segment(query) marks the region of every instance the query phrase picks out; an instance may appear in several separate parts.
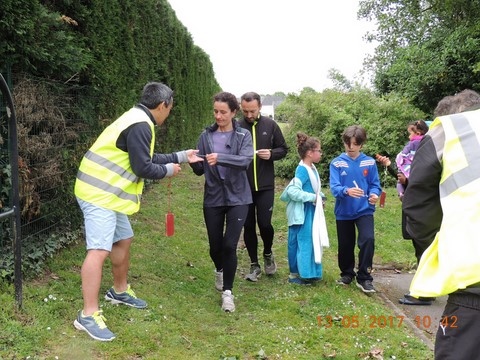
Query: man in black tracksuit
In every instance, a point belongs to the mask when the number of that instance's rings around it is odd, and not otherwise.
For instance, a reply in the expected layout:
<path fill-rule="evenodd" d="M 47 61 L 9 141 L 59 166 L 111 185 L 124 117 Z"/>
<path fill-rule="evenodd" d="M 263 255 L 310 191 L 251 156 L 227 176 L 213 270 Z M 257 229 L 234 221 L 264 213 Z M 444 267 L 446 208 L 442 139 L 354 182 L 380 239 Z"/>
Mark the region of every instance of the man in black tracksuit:
<path fill-rule="evenodd" d="M 286 156 L 288 148 L 280 128 L 274 120 L 259 113 L 262 105 L 260 95 L 254 92 L 248 92 L 241 96 L 241 106 L 244 117 L 239 122 L 240 126 L 250 131 L 252 135 L 254 149 L 255 153 L 254 158 L 247 172 L 249 182 L 252 192 L 253 203 L 249 207 L 248 215 L 244 227 L 244 240 L 251 262 L 250 272 L 246 276 L 247 280 L 256 282 L 262 271 L 258 261 L 258 240 L 256 230 L 257 222 L 264 247 L 263 251 L 264 267 L 266 275 L 273 275 L 276 271 L 276 264 L 272 252 L 272 247 L 274 235 L 274 230 L 271 222 L 274 202 L 275 184 L 274 161 L 282 159 Z"/>

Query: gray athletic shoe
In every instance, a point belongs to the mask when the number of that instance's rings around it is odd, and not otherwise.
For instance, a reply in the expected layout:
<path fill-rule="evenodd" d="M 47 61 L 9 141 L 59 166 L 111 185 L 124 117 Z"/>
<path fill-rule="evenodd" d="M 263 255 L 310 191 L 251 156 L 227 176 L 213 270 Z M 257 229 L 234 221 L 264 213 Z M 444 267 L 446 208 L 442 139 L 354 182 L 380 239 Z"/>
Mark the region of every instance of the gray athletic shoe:
<path fill-rule="evenodd" d="M 348 275 L 345 275 L 340 278 L 341 279 L 336 280 L 336 283 L 342 285 L 348 285 L 353 281 L 353 277 L 352 277 Z"/>
<path fill-rule="evenodd" d="M 375 293 L 376 291 L 372 283 L 372 281 L 368 280 L 362 281 L 358 281 L 357 279 L 357 287 L 358 287 L 365 293 Z"/>
<path fill-rule="evenodd" d="M 271 275 L 275 274 L 277 270 L 277 266 L 274 259 L 273 253 L 269 254 L 271 255 L 264 255 L 264 268 L 266 275 Z"/>
<path fill-rule="evenodd" d="M 257 263 L 252 263 L 250 269 L 250 273 L 245 276 L 245 279 L 249 281 L 256 282 L 257 282 L 259 277 L 260 277 L 261 272 L 261 268 L 259 264 Z"/>
<path fill-rule="evenodd" d="M 223 271 L 215 271 L 215 288 L 219 291 L 223 291 Z"/>
<path fill-rule="evenodd" d="M 127 290 L 121 293 L 116 293 L 113 287 L 109 289 L 105 296 L 105 300 L 109 301 L 113 304 L 122 304 L 136 308 L 141 309 L 146 308 L 147 304 L 144 300 L 137 298 L 135 292 L 131 288 L 129 284 Z"/>
<path fill-rule="evenodd" d="M 84 331 L 95 340 L 104 341 L 111 341 L 115 339 L 115 335 L 108 329 L 105 323 L 106 320 L 101 310 L 96 311 L 90 316 L 82 316 L 82 312 L 81 309 L 78 313 L 77 318 L 74 322 L 74 327 L 78 330 Z"/>

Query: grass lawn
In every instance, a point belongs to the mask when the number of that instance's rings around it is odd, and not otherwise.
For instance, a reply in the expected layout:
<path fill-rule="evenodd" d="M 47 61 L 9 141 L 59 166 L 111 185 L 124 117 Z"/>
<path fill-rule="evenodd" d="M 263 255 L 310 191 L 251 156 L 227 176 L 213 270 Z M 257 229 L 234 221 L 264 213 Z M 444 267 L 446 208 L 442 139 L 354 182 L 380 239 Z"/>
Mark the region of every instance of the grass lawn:
<path fill-rule="evenodd" d="M 304 287 L 288 284 L 287 241 L 287 227 L 284 204 L 278 198 L 286 180 L 278 180 L 274 224 L 276 231 L 274 247 L 279 272 L 273 277 L 262 277 L 258 283 L 246 282 L 242 277 L 249 267 L 248 253 L 240 245 L 238 251 L 238 268 L 234 288 L 236 311 L 229 315 L 220 310 L 220 293 L 214 289 L 214 269 L 208 254 L 208 245 L 202 212 L 203 177 L 196 177 L 186 165 L 181 174 L 171 180 L 171 208 L 175 215 L 175 236 L 165 237 L 165 217 L 168 207 L 168 179 L 152 185 L 144 196 L 141 212 L 131 217 L 136 235 L 131 256 L 130 281 L 137 294 L 148 302 L 148 309 L 140 310 L 108 304 L 102 297 L 112 284 L 109 263 L 104 268 L 101 303 L 109 328 L 118 336 L 113 342 L 105 343 L 92 340 L 86 333 L 75 330 L 72 324 L 78 310 L 82 308 L 80 270 L 85 253 L 83 240 L 53 257 L 42 275 L 24 284 L 22 309 L 15 309 L 13 286 L 0 282 L 0 359 L 261 359 L 433 359 L 433 354 L 403 323 L 400 327 L 395 320 L 382 328 L 370 324 L 370 317 L 396 317 L 377 295 L 366 296 L 355 286 L 342 287 L 334 283 L 339 274 L 336 259 L 336 235 L 333 211 L 333 199 L 326 189 L 328 199 L 326 211 L 331 247 L 325 250 L 323 260 L 324 280 L 314 286 Z M 394 264 L 398 267 L 409 268 L 415 263 L 412 244 L 400 238 L 400 204 L 393 189 L 389 189 L 385 208 L 377 210 L 375 217 L 376 233 L 376 247 L 375 264 Z"/>

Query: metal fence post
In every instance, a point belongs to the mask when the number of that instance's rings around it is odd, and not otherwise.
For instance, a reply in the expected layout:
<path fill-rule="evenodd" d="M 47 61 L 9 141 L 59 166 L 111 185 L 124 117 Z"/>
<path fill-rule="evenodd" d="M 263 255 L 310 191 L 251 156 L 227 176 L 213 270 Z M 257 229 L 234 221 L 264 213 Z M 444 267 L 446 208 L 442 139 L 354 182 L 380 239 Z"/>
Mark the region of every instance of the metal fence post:
<path fill-rule="evenodd" d="M 4 218 L 8 216 L 12 219 L 12 229 L 14 245 L 14 256 L 15 260 L 14 271 L 15 300 L 18 307 L 22 308 L 22 282 L 21 233 L 20 207 L 19 196 L 18 152 L 17 128 L 14 105 L 10 90 L 2 74 L 0 74 L 0 90 L 6 102 L 6 112 L 8 119 L 9 149 L 11 171 L 12 193 L 10 204 L 10 209 L 4 212 L 0 213 L 0 219 Z"/>

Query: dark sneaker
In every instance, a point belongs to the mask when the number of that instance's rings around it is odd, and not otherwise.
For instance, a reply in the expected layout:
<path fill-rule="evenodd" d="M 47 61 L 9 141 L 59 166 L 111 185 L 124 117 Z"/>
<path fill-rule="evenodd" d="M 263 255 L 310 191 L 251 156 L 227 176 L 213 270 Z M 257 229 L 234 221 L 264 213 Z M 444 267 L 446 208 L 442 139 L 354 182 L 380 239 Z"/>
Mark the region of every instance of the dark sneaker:
<path fill-rule="evenodd" d="M 219 291 L 223 291 L 223 271 L 215 271 L 215 288 Z"/>
<path fill-rule="evenodd" d="M 368 280 L 364 280 L 366 281 L 357 281 L 357 287 L 358 287 L 365 293 L 375 293 L 376 291 L 374 287 L 373 286 L 372 281 Z"/>
<path fill-rule="evenodd" d="M 353 277 L 352 277 L 348 275 L 345 275 L 336 281 L 337 284 L 344 285 L 348 285 L 353 281 Z"/>
<path fill-rule="evenodd" d="M 78 330 L 84 331 L 95 340 L 104 341 L 111 341 L 115 339 L 115 335 L 108 329 L 105 323 L 106 319 L 103 315 L 101 310 L 97 311 L 90 316 L 83 316 L 81 309 L 78 313 L 77 318 L 74 322 L 74 327 Z"/>
<path fill-rule="evenodd" d="M 252 263 L 250 269 L 250 273 L 245 276 L 245 279 L 249 281 L 256 282 L 257 282 L 259 277 L 260 277 L 261 272 L 261 268 L 259 264 L 257 263 Z"/>
<path fill-rule="evenodd" d="M 143 300 L 136 297 L 135 292 L 131 288 L 129 284 L 127 290 L 121 293 L 116 293 L 113 287 L 109 289 L 105 296 L 105 300 L 109 301 L 113 304 L 122 304 L 136 308 L 142 309 L 147 307 L 147 303 Z"/>
<path fill-rule="evenodd" d="M 292 278 L 289 277 L 288 280 L 288 282 L 292 284 L 303 285 L 311 285 L 311 283 L 305 280 L 298 277 Z"/>
<path fill-rule="evenodd" d="M 222 292 L 222 310 L 226 312 L 234 312 L 235 310 L 234 297 L 231 291 L 232 290 L 226 290 Z"/>
<path fill-rule="evenodd" d="M 266 275 L 272 275 L 276 273 L 277 269 L 273 254 L 269 254 L 271 255 L 264 255 L 264 268 Z"/>

